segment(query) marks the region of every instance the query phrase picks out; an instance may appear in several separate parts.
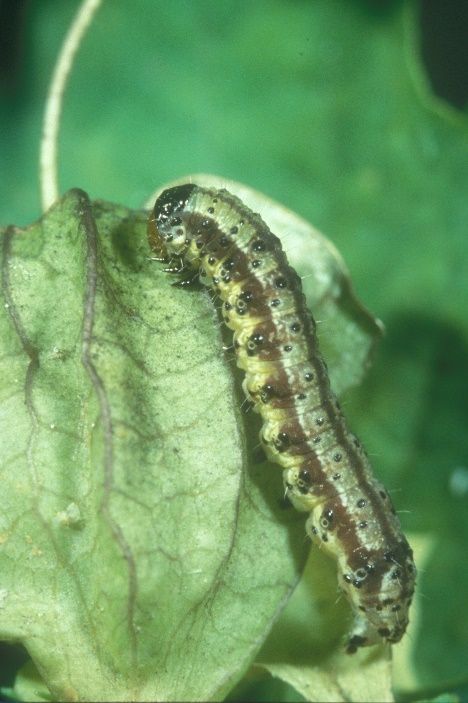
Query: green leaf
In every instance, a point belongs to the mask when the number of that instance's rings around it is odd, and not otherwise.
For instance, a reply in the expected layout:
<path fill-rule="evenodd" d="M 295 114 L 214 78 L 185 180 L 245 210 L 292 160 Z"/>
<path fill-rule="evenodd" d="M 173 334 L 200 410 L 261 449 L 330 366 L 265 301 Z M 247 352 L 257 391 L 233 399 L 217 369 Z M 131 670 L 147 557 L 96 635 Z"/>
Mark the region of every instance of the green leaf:
<path fill-rule="evenodd" d="M 208 294 L 174 289 L 160 267 L 149 259 L 145 233 L 146 213 L 99 202 L 92 208 L 84 192 L 72 191 L 39 222 L 26 229 L 8 228 L 3 234 L 2 284 L 3 300 L 0 335 L 2 341 L 1 430 L 3 438 L 0 468 L 5 499 L 0 528 L 0 568 L 1 578 L 0 638 L 23 643 L 54 699 L 202 700 L 223 697 L 250 664 L 298 579 L 307 551 L 303 515 L 281 509 L 281 473 L 277 466 L 252 462 L 252 452 L 260 422 L 242 415 L 240 394 L 231 362 L 222 355 L 220 327 Z M 344 276 L 331 273 L 328 284 L 335 289 Z"/>
<path fill-rule="evenodd" d="M 327 665 L 316 666 L 304 664 L 300 667 L 285 663 L 263 665 L 266 670 L 284 681 L 288 681 L 306 700 L 315 703 L 335 703 L 339 701 L 355 701 L 365 703 L 376 700 L 385 703 L 394 701 L 391 689 L 390 660 L 382 657 L 374 651 L 368 651 L 363 655 L 359 654 L 358 661 L 348 662 L 347 668 L 339 658 L 338 663 L 331 661 Z"/>
<path fill-rule="evenodd" d="M 16 701 L 28 701 L 28 703 L 40 703 L 47 702 L 52 700 L 50 692 L 40 676 L 32 661 L 29 661 L 20 669 L 16 677 L 14 688 L 7 690 L 2 690 L 2 694 Z"/>

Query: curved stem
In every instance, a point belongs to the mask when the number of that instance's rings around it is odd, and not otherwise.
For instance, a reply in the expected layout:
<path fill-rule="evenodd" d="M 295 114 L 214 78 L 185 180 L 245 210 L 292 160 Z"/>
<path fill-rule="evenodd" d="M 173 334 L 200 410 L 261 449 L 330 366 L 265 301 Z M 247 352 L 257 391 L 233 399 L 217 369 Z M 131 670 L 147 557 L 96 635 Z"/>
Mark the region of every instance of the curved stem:
<path fill-rule="evenodd" d="M 40 181 L 41 199 L 43 211 L 47 210 L 50 206 L 59 196 L 57 168 L 58 135 L 64 94 L 69 74 L 72 67 L 76 52 L 80 45 L 83 36 L 102 0 L 83 0 L 66 36 L 63 43 L 55 66 L 46 101 L 40 152 Z"/>

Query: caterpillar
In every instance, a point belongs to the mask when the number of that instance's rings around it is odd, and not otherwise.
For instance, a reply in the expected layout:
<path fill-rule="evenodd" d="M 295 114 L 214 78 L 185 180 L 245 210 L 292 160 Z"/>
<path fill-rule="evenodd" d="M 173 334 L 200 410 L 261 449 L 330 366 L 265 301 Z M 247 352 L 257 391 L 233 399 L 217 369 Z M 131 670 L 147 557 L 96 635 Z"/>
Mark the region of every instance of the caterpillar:
<path fill-rule="evenodd" d="M 373 475 L 368 458 L 357 438 L 349 430 L 339 405 L 331 390 L 325 363 L 319 351 L 314 320 L 306 305 L 299 276 L 289 264 L 280 242 L 260 217 L 227 191 L 187 184 L 166 189 L 157 199 L 148 221 L 148 242 L 159 260 L 168 262 L 167 272 L 179 274 L 178 284 L 185 287 L 196 279 L 213 290 L 222 302 L 222 314 L 225 324 L 234 332 L 233 341 L 238 366 L 244 371 L 243 391 L 263 420 L 259 438 L 268 457 L 283 468 L 283 479 L 287 495 L 295 508 L 310 513 L 306 523 L 306 533 L 336 560 L 340 588 L 348 598 L 354 614 L 354 621 L 347 640 L 346 651 L 353 654 L 362 646 L 399 642 L 407 627 L 409 609 L 414 591 L 416 574 L 412 551 L 403 533 L 388 493 Z"/>

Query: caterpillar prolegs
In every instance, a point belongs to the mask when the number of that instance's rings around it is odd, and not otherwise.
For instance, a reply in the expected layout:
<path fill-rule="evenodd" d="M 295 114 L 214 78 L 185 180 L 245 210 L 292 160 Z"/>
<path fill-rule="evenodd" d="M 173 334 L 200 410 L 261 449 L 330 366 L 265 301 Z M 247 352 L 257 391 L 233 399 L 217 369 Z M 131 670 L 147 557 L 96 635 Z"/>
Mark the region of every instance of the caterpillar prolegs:
<path fill-rule="evenodd" d="M 191 282 L 196 277 L 220 296 L 224 322 L 233 331 L 237 365 L 246 372 L 242 387 L 263 421 L 260 438 L 269 458 L 281 466 L 287 495 L 296 508 L 310 512 L 305 528 L 313 541 L 322 545 L 337 561 L 339 586 L 346 595 L 355 614 L 355 621 L 347 643 L 347 651 L 352 654 L 360 647 L 382 642 L 397 643 L 406 630 L 416 574 L 412 551 L 403 533 L 388 493 L 373 475 L 368 459 L 358 440 L 349 430 L 329 383 L 326 367 L 319 352 L 313 317 L 307 309 L 299 277 L 289 265 L 280 241 L 260 218 L 229 192 L 187 184 L 165 190 L 157 199 L 148 224 L 150 244 L 159 255 L 170 263 L 169 271 L 181 274 L 180 284 Z"/>

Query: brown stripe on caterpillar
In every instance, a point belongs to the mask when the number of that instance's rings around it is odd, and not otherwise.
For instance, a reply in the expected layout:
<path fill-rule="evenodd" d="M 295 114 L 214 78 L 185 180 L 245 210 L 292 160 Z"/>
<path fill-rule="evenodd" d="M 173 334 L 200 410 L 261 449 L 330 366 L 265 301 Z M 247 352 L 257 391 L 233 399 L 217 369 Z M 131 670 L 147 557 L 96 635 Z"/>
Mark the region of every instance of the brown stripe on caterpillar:
<path fill-rule="evenodd" d="M 288 496 L 298 509 L 311 512 L 305 527 L 313 541 L 322 545 L 337 560 L 339 585 L 348 598 L 356 616 L 346 649 L 350 654 L 362 646 L 400 640 L 408 624 L 408 612 L 414 590 L 416 572 L 410 548 L 404 536 L 387 492 L 373 476 L 367 456 L 357 440 L 348 429 L 340 408 L 330 388 L 326 366 L 319 352 L 314 321 L 307 308 L 299 277 L 289 265 L 280 241 L 257 215 L 229 192 L 187 184 L 166 190 L 158 198 L 149 219 L 148 231 L 151 248 L 170 263 L 169 270 L 182 272 L 184 283 L 198 279 L 221 297 L 223 320 L 233 332 L 237 363 L 245 372 L 244 392 L 264 421 L 260 438 L 269 458 L 284 468 L 283 477 Z"/>

